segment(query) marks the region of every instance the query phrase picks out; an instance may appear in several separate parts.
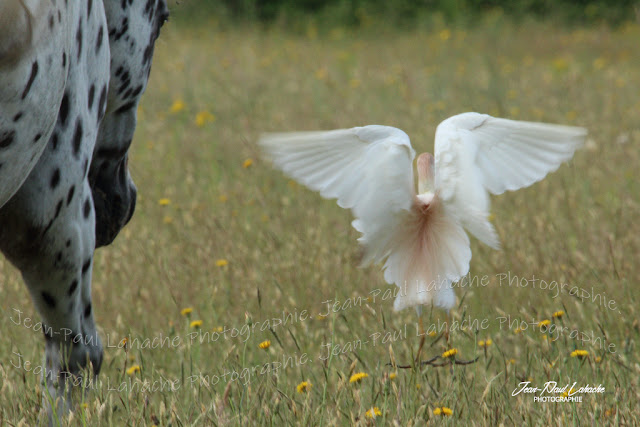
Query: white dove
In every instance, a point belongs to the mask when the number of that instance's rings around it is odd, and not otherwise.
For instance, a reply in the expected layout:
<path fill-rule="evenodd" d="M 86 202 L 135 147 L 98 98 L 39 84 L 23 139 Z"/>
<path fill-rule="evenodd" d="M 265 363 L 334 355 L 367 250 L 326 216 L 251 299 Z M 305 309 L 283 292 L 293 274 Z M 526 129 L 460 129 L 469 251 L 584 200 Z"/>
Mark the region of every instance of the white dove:
<path fill-rule="evenodd" d="M 511 120 L 470 112 L 448 118 L 437 127 L 435 139 L 435 158 L 426 152 L 417 158 L 418 190 L 416 195 L 412 165 L 415 153 L 405 132 L 394 127 L 375 125 L 339 130 L 264 134 L 259 142 L 276 166 L 293 178 L 326 198 L 335 199 L 340 207 L 351 209 L 356 219 L 351 223 L 362 235 L 358 240 L 365 249 L 362 265 L 384 262 L 384 277 L 387 283 L 400 287 L 394 305 L 395 311 L 414 306 L 420 315 L 422 305 L 433 304 L 448 310 L 455 305 L 455 296 L 451 285 L 468 273 L 471 256 L 469 239 L 464 229 L 492 248 L 500 249 L 499 237 L 489 219 L 490 193 L 496 195 L 528 186 L 542 179 L 572 157 L 576 149 L 584 142 L 587 132 L 585 128 Z"/>

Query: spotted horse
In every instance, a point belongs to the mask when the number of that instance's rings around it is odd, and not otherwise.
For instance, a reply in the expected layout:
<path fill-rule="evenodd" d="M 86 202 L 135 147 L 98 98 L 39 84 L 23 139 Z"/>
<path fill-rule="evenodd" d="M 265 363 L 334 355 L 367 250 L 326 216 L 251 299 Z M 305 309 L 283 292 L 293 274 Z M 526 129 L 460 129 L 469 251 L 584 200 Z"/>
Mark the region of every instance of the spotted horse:
<path fill-rule="evenodd" d="M 103 348 L 96 331 L 91 300 L 91 280 L 94 250 L 111 242 L 134 213 L 136 189 L 129 175 L 127 153 L 135 130 L 137 105 L 146 87 L 155 43 L 162 25 L 168 17 L 166 0 L 1 0 L 0 5 L 0 249 L 7 259 L 20 270 L 43 323 L 45 346 L 44 379 L 47 411 L 63 413 L 71 408 L 71 380 L 88 368 L 97 376 L 103 357 Z"/>

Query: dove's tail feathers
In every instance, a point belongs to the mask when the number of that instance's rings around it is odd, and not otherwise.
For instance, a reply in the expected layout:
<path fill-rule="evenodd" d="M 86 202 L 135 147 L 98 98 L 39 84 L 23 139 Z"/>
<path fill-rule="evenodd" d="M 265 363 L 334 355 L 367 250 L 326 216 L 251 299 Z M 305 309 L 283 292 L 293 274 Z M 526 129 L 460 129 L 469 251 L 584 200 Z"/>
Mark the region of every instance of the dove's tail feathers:
<path fill-rule="evenodd" d="M 394 283 L 400 288 L 394 304 L 395 311 L 423 304 L 431 304 L 448 309 L 455 305 L 455 296 L 451 284 L 467 273 L 471 255 L 468 236 L 458 222 L 447 214 L 437 196 L 427 207 L 419 201 L 415 202 L 411 210 L 398 225 L 390 250 L 390 254 L 385 264 L 385 279 L 389 284 Z"/>

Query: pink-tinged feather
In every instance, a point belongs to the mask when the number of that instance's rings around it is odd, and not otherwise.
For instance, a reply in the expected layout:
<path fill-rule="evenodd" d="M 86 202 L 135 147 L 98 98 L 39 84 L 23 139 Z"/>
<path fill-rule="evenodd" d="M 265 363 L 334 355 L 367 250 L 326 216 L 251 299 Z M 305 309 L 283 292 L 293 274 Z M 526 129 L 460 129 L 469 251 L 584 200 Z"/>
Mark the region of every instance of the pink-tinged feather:
<path fill-rule="evenodd" d="M 436 196 L 427 205 L 416 197 L 411 210 L 407 212 L 395 231 L 390 255 L 385 264 L 385 279 L 389 282 L 401 287 L 393 307 L 397 311 L 420 304 L 434 304 L 447 309 L 453 307 L 456 299 L 450 284 L 468 272 L 468 268 L 471 255 L 468 237 L 460 225 L 453 219 L 447 216 L 440 200 Z"/>
<path fill-rule="evenodd" d="M 423 153 L 418 156 L 416 164 L 417 168 L 418 178 L 418 192 L 421 194 L 430 191 L 434 191 L 434 157 L 429 153 Z"/>

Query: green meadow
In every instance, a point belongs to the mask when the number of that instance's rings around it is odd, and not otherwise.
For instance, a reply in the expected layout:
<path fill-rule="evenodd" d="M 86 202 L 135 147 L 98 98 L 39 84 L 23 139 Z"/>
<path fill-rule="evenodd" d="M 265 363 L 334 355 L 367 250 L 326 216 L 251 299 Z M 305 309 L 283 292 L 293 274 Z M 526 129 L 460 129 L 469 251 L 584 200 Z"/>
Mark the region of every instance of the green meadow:
<path fill-rule="evenodd" d="M 516 24 L 499 14 L 488 15 L 471 28 L 436 24 L 408 31 L 388 27 L 324 28 L 311 24 L 299 31 L 245 24 L 233 26 L 206 19 L 188 23 L 177 5 L 157 44 L 150 82 L 138 111 L 138 126 L 128 162 L 139 194 L 136 214 L 112 246 L 97 250 L 94 266 L 93 307 L 106 353 L 99 380 L 77 395 L 75 411 L 61 418 L 61 425 L 168 426 L 213 425 L 640 425 L 640 269 L 638 265 L 640 249 L 640 95 L 639 26 L 567 28 L 557 24 L 524 20 Z M 421 337 L 415 310 L 393 312 L 394 286 L 385 284 L 380 266 L 359 268 L 361 253 L 350 213 L 287 178 L 263 159 L 256 142 L 262 132 L 331 129 L 373 124 L 391 125 L 407 131 L 417 152 L 432 152 L 435 127 L 447 117 L 470 110 L 513 119 L 571 124 L 589 128 L 589 139 L 569 163 L 530 188 L 492 198 L 493 220 L 503 245 L 497 252 L 472 239 L 471 273 L 456 287 L 458 302 L 449 319 L 449 346 L 443 335 L 447 314 L 438 308 L 425 308 L 422 360 L 437 359 L 423 366 L 414 362 Z M 43 391 L 38 367 L 43 361 L 44 345 L 36 311 L 17 270 L 1 258 L 0 424 L 37 425 Z M 579 402 L 535 401 L 536 396 L 563 397 L 563 392 L 581 398 Z M 543 389 L 552 380 L 560 390 L 527 393 L 522 384 Z M 587 385 L 605 392 L 586 392 Z M 458 353 L 443 358 L 452 347 Z"/>

